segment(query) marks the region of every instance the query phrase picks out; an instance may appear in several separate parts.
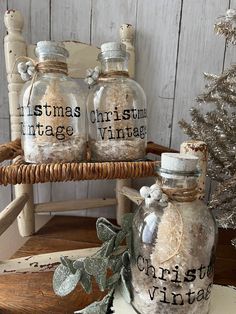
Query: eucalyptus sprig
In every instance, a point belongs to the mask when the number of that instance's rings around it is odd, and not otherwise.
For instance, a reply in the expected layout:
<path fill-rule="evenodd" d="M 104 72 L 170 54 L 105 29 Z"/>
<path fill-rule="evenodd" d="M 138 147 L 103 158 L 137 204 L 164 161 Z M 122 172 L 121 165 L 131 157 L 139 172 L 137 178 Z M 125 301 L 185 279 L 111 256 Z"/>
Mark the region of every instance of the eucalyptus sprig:
<path fill-rule="evenodd" d="M 98 285 L 100 290 L 103 291 L 108 290 L 108 294 L 101 300 L 93 303 L 81 310 L 74 312 L 81 314 L 103 314 L 114 313 L 111 309 L 115 290 L 119 286 L 124 298 L 129 302 L 132 300 L 132 294 L 130 284 L 131 280 L 130 259 L 130 253 L 132 250 L 132 228 L 133 214 L 131 213 L 124 215 L 120 228 L 116 226 L 104 218 L 99 218 L 96 223 L 97 236 L 103 243 L 98 251 L 94 255 L 73 261 L 65 257 L 61 257 L 61 263 L 55 270 L 53 278 L 53 288 L 55 293 L 59 296 L 65 296 L 72 292 L 76 287 L 79 282 L 86 293 L 92 293 L 92 278 L 94 278 Z M 108 277 L 108 270 L 111 270 L 112 275 Z M 126 240 L 126 246 L 120 246 Z"/>

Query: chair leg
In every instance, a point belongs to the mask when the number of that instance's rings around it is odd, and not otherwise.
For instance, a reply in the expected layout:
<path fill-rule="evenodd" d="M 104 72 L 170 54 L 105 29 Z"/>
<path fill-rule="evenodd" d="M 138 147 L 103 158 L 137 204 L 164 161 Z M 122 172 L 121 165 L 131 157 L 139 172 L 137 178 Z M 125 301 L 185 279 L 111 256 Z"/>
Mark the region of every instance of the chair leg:
<path fill-rule="evenodd" d="M 131 179 L 117 179 L 116 182 L 116 190 L 117 208 L 116 215 L 117 223 L 120 225 L 124 214 L 130 212 L 132 207 L 131 202 L 128 198 L 120 193 L 120 192 L 124 186 L 132 187 L 131 186 Z"/>
<path fill-rule="evenodd" d="M 17 219 L 18 220 L 18 224 L 19 232 L 22 237 L 24 237 L 32 235 L 35 231 L 35 223 L 34 204 L 33 185 L 28 184 L 24 184 L 20 185 L 16 185 L 15 188 L 15 192 L 16 198 L 24 193 L 26 193 L 30 196 L 28 201 L 19 215 Z"/>

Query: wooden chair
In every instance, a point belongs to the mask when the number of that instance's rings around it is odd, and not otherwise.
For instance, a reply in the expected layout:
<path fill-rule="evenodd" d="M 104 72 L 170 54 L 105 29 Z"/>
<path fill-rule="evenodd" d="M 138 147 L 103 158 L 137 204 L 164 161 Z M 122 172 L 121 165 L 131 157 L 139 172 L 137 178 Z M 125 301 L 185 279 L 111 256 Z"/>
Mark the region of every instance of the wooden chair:
<path fill-rule="evenodd" d="M 19 102 L 19 94 L 24 83 L 17 72 L 16 66 L 13 70 L 13 68 L 16 58 L 20 56 L 27 56 L 31 58 L 36 59 L 34 51 L 36 45 L 27 45 L 22 35 L 23 22 L 23 18 L 20 12 L 15 10 L 10 10 L 5 13 L 4 19 L 7 30 L 7 34 L 4 41 L 4 45 L 9 95 L 10 121 L 11 125 L 11 139 L 14 140 L 20 138 L 19 118 L 19 112 L 17 109 Z M 129 210 L 130 206 L 129 202 L 119 192 L 123 185 L 130 185 L 130 178 L 126 179 L 116 180 L 116 198 L 108 199 L 95 199 L 75 200 L 67 202 L 58 202 L 42 204 L 34 204 L 33 184 L 20 184 L 15 186 L 15 195 L 17 199 L 24 194 L 28 194 L 28 200 L 24 207 L 23 211 L 18 215 L 18 224 L 21 236 L 28 236 L 34 233 L 35 229 L 35 213 L 55 212 L 60 210 L 67 211 L 117 205 L 117 220 L 120 221 L 123 212 Z M 97 56 L 99 52 L 99 48 L 78 42 L 71 42 L 69 41 L 65 43 L 66 48 L 69 52 L 70 56 L 68 61 L 69 65 L 69 75 L 75 78 L 84 78 L 87 69 L 97 66 Z M 120 29 L 120 38 L 122 42 L 126 44 L 128 52 L 130 53 L 129 70 L 130 76 L 134 75 L 135 56 L 133 43 L 134 31 L 133 27 L 126 25 L 122 25 Z"/>

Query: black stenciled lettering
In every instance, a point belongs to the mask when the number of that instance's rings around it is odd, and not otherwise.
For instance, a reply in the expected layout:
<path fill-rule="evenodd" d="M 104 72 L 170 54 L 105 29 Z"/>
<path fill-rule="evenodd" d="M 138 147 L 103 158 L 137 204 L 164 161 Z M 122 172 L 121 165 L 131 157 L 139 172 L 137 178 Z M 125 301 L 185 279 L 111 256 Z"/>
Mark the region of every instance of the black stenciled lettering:
<path fill-rule="evenodd" d="M 152 300 L 154 299 L 155 291 L 160 288 L 157 288 L 159 287 L 153 286 L 153 291 L 151 292 L 149 288 L 148 290 L 151 301 Z"/>
<path fill-rule="evenodd" d="M 202 265 L 201 265 L 199 269 L 198 267 L 199 273 L 199 277 L 200 279 L 204 279 L 204 278 L 206 274 L 206 267 Z"/>
<path fill-rule="evenodd" d="M 110 122 L 112 118 L 112 113 L 111 111 L 107 112 L 104 112 L 104 115 L 106 115 L 106 118 L 103 120 L 106 122 Z M 109 118 L 109 114 L 111 117 L 111 118 Z"/>
<path fill-rule="evenodd" d="M 188 296 L 188 302 L 189 304 L 193 304 L 195 301 L 195 292 L 192 292 L 190 288 L 189 290 L 190 291 L 185 294 Z M 193 295 L 193 297 L 191 300 L 191 295 Z"/>
<path fill-rule="evenodd" d="M 71 107 L 67 106 L 65 109 L 65 116 L 68 117 L 73 117 L 73 111 Z"/>
<path fill-rule="evenodd" d="M 40 129 L 43 128 L 43 125 L 38 122 L 36 125 L 36 127 L 38 130 L 38 134 L 39 136 L 43 136 L 44 132 L 44 131 Z"/>
<path fill-rule="evenodd" d="M 144 139 L 147 132 L 146 127 L 147 126 L 141 126 L 140 129 L 140 138 L 143 139 Z"/>
<path fill-rule="evenodd" d="M 112 129 L 112 128 L 110 125 L 109 128 L 107 131 L 108 135 L 108 139 L 111 140 L 111 139 L 115 139 Z"/>
<path fill-rule="evenodd" d="M 30 135 L 35 136 L 35 129 L 34 125 L 29 125 L 28 128 L 28 134 L 26 135 Z"/>
<path fill-rule="evenodd" d="M 176 293 L 178 294 L 172 292 L 173 298 L 172 306 L 173 305 L 182 305 L 184 304 L 182 295 L 180 293 Z M 177 303 L 177 298 L 179 299 Z"/>
<path fill-rule="evenodd" d="M 168 279 L 165 279 L 164 274 L 165 276 L 165 272 L 166 273 L 170 274 L 170 271 L 167 269 L 160 267 L 159 268 L 161 271 L 161 276 L 158 277 L 158 279 L 165 281 Z"/>
<path fill-rule="evenodd" d="M 45 112 L 46 116 L 51 116 L 52 112 L 51 110 L 49 111 L 48 109 L 52 107 L 46 103 L 44 103 L 46 104 L 42 106 L 45 108 Z"/>
<path fill-rule="evenodd" d="M 145 269 L 144 264 L 145 260 L 140 254 L 137 258 L 137 266 L 140 271 L 146 270 Z M 140 266 L 140 263 L 143 264 L 143 267 Z"/>
<path fill-rule="evenodd" d="M 25 108 L 24 106 L 24 115 L 31 116 L 35 115 L 34 114 L 33 110 L 31 109 L 34 109 L 30 106 L 26 106 Z"/>
<path fill-rule="evenodd" d="M 56 138 L 59 140 L 64 140 L 65 138 L 65 134 L 63 134 L 65 127 L 63 126 L 58 126 L 56 132 Z"/>
<path fill-rule="evenodd" d="M 66 129 L 66 133 L 68 136 L 72 136 L 73 134 L 73 127 L 72 126 L 68 126 Z"/>
<path fill-rule="evenodd" d="M 117 131 L 117 139 L 121 139 L 120 138 L 124 139 L 125 138 L 124 129 L 119 129 L 115 130 Z M 121 132 L 121 137 L 120 135 Z"/>
<path fill-rule="evenodd" d="M 37 116 L 41 116 L 42 114 L 42 106 L 40 105 L 35 105 L 34 110 L 34 115 Z"/>
<path fill-rule="evenodd" d="M 80 111 L 80 107 L 75 107 L 74 112 L 74 117 L 80 117 L 81 113 Z"/>
<path fill-rule="evenodd" d="M 147 118 L 147 109 L 144 109 L 144 114 L 143 118 Z"/>
<path fill-rule="evenodd" d="M 178 283 L 182 282 L 178 279 L 179 272 L 178 268 L 179 269 L 178 265 L 176 265 L 174 270 L 173 268 L 172 271 L 172 272 L 176 274 L 175 279 L 172 279 L 171 282 Z"/>
<path fill-rule="evenodd" d="M 191 282 L 195 280 L 196 278 L 196 269 L 191 269 L 189 270 L 185 273 L 184 282 Z"/>
<path fill-rule="evenodd" d="M 135 137 L 139 137 L 139 131 L 137 127 L 134 127 L 133 130 L 133 136 Z"/>
<path fill-rule="evenodd" d="M 45 135 L 48 136 L 54 136 L 53 127 L 49 125 L 48 125 L 46 126 L 45 127 Z"/>
<path fill-rule="evenodd" d="M 102 140 L 104 140 L 105 136 L 105 133 L 107 129 L 107 127 L 102 127 L 104 128 L 98 128 L 100 135 Z"/>
<path fill-rule="evenodd" d="M 113 110 L 114 116 L 114 121 L 121 121 L 122 120 L 119 116 L 119 114 L 117 110 L 117 108 L 116 106 L 114 112 Z"/>
<path fill-rule="evenodd" d="M 20 122 L 21 133 L 22 135 L 26 135 L 24 128 L 24 126 L 23 122 Z"/>
<path fill-rule="evenodd" d="M 208 278 L 212 278 L 214 273 L 214 263 L 215 257 L 213 257 L 210 262 L 207 268 L 207 276 Z"/>
<path fill-rule="evenodd" d="M 212 285 L 214 284 L 210 283 L 207 288 L 206 290 L 205 299 L 206 300 L 208 300 L 210 296 L 212 287 Z"/>
<path fill-rule="evenodd" d="M 138 112 L 138 119 L 141 119 L 146 118 L 147 114 L 146 116 L 146 109 L 139 109 Z"/>
<path fill-rule="evenodd" d="M 124 119 L 122 120 L 129 120 L 130 118 L 130 110 L 129 109 L 125 109 L 123 112 L 122 118 Z"/>
<path fill-rule="evenodd" d="M 97 122 L 104 122 L 103 115 L 103 113 L 98 111 L 98 109 L 96 109 L 96 118 Z"/>
<path fill-rule="evenodd" d="M 127 136 L 130 137 L 132 137 L 132 128 L 128 127 L 126 128 L 125 128 L 127 132 Z"/>
<path fill-rule="evenodd" d="M 166 287 L 163 287 L 163 290 L 159 290 L 161 291 L 159 292 L 163 294 L 163 298 L 164 299 L 160 300 L 160 302 L 168 304 L 171 302 L 167 301 L 166 290 L 167 290 Z"/>
<path fill-rule="evenodd" d="M 24 116 L 23 112 L 24 114 L 23 107 L 23 106 L 18 105 L 17 110 L 19 111 L 19 115 L 20 117 Z"/>
<path fill-rule="evenodd" d="M 149 260 L 147 259 L 145 259 L 146 263 L 146 271 L 145 273 L 147 276 L 152 276 L 153 278 L 157 278 L 156 275 L 156 271 L 154 266 L 150 265 L 149 264 Z M 151 275 L 150 274 L 151 271 Z"/>
<path fill-rule="evenodd" d="M 204 299 L 204 290 L 202 289 L 200 290 L 199 290 L 196 297 L 197 301 L 200 301 Z"/>
<path fill-rule="evenodd" d="M 53 106 L 53 116 L 56 117 L 64 117 L 64 108 L 61 106 Z"/>
<path fill-rule="evenodd" d="M 133 119 L 137 119 L 138 116 L 136 110 L 138 109 L 135 108 L 130 110 L 133 114 Z"/>

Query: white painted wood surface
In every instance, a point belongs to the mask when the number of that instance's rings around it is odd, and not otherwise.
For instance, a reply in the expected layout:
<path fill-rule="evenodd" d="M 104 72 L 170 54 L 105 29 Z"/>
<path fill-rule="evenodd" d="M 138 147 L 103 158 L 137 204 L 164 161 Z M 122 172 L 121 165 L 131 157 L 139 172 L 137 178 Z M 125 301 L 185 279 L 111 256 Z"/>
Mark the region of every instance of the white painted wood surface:
<path fill-rule="evenodd" d="M 3 143 L 10 140 L 10 131 L 9 133 L 10 125 L 9 114 L 8 97 L 7 88 L 6 73 L 5 66 L 4 53 L 3 46 L 1 46 L 0 51 L 0 67 L 1 71 L 0 72 L 0 142 Z M 10 186 L 5 187 L 0 187 L 0 205 L 2 210 L 11 200 L 11 196 L 12 190 Z M 4 13 L 7 8 L 7 0 L 2 0 L 0 3 L 0 10 L 2 18 Z M 3 21 L 0 24 L 0 40 L 2 44 L 4 39 L 5 33 L 5 27 Z"/>
<path fill-rule="evenodd" d="M 16 219 L 19 214 L 22 210 L 28 200 L 28 195 L 26 194 L 22 194 L 17 198 L 15 199 L 9 204 L 7 206 L 0 214 L 0 234 L 1 236 Z"/>
<path fill-rule="evenodd" d="M 225 48 L 224 39 L 214 35 L 213 26 L 216 17 L 224 13 L 231 2 L 231 7 L 236 8 L 236 0 L 154 0 L 49 0 L 0 0 L 0 12 L 2 17 L 6 8 L 15 8 L 21 10 L 25 19 L 25 34 L 28 42 L 36 42 L 43 39 L 68 40 L 77 40 L 99 46 L 102 42 L 119 39 L 118 28 L 123 23 L 130 23 L 136 28 L 136 78 L 143 87 L 147 95 L 149 114 L 149 127 L 148 138 L 161 144 L 178 148 L 180 143 L 186 139 L 178 125 L 178 121 L 182 118 L 189 120 L 189 108 L 193 106 L 195 97 L 201 92 L 204 86 L 203 72 L 220 73 L 223 66 L 227 67 L 236 60 L 236 49 L 231 47 Z M 114 197 L 115 182 L 93 182 L 65 183 L 63 184 L 42 184 L 37 187 L 39 193 L 36 199 L 42 202 L 76 199 L 90 197 Z M 0 81 L 0 138 L 2 142 L 9 138 L 9 121 L 6 86 L 4 72 L 3 50 L 1 46 L 0 55 Z M 11 196 L 11 189 L 0 187 L 1 208 L 3 208 Z M 92 215 L 101 215 L 114 216 L 114 206 L 113 209 L 105 209 L 101 211 L 93 210 Z M 0 26 L 0 35 L 3 40 L 4 32 L 3 22 Z M 83 215 L 91 215 L 90 211 L 83 211 Z"/>
<path fill-rule="evenodd" d="M 23 83 L 17 71 L 16 67 L 14 67 L 16 58 L 26 55 L 26 43 L 21 33 L 23 26 L 23 18 L 19 11 L 13 10 L 8 10 L 4 16 L 4 22 L 7 29 L 7 34 L 4 38 L 4 53 L 5 57 L 8 87 L 9 104 L 11 139 L 14 140 L 20 137 L 20 118 L 18 109 L 19 97 Z M 35 225 L 33 207 L 34 209 L 33 190 L 33 186 L 23 184 L 25 185 L 17 185 L 14 187 L 15 195 L 18 199 L 22 194 L 27 194 L 29 199 L 20 213 L 18 217 L 18 221 L 19 231 L 22 236 L 28 236 L 35 232 Z"/>
<path fill-rule="evenodd" d="M 179 129 L 178 122 L 183 118 L 189 121 L 189 110 L 194 104 L 194 100 L 198 94 L 202 92 L 205 84 L 203 77 L 203 72 L 214 73 L 219 73 L 222 71 L 225 46 L 224 39 L 215 35 L 213 31 L 213 27 L 216 17 L 225 13 L 229 3 L 229 0 L 201 0 L 197 1 L 193 0 L 189 0 L 183 2 L 178 54 L 176 84 L 172 122 L 171 146 L 176 149 L 186 138 L 181 130 Z"/>

